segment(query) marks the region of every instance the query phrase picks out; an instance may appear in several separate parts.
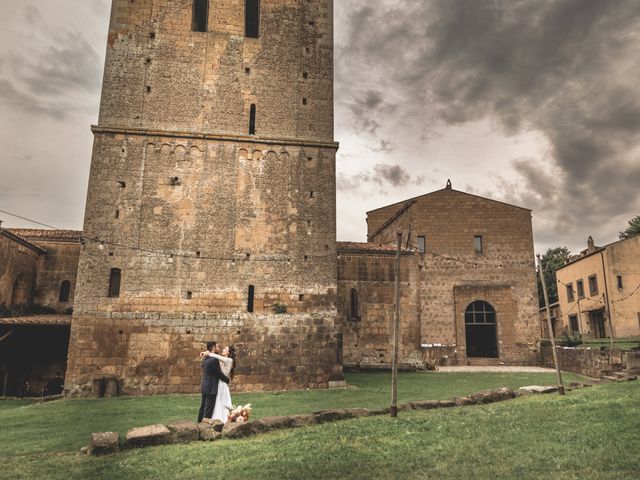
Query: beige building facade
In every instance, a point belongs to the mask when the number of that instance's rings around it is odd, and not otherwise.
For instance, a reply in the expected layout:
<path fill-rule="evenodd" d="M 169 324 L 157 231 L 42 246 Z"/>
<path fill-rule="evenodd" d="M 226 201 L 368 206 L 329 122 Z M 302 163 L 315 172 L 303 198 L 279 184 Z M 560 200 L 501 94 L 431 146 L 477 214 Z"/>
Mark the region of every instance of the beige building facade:
<path fill-rule="evenodd" d="M 562 312 L 562 327 L 568 331 L 588 338 L 618 338 L 640 336 L 640 235 L 625 240 L 621 240 L 602 247 L 595 246 L 593 239 L 589 237 L 587 249 L 556 271 L 558 286 L 559 305 Z"/>

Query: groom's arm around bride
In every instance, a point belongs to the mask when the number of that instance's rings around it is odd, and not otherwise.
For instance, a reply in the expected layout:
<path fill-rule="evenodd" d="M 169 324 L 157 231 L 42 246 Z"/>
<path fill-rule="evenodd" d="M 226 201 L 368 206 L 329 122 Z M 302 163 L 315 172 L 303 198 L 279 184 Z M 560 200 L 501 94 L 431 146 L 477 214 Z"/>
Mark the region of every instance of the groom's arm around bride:
<path fill-rule="evenodd" d="M 223 374 L 220 368 L 220 364 L 218 360 L 212 357 L 205 357 L 202 363 L 202 369 L 203 373 L 202 377 L 201 390 L 202 397 L 201 404 L 198 416 L 198 424 L 205 418 L 211 418 L 213 413 L 218 389 L 218 381 L 222 381 L 228 384 L 230 379 Z M 214 351 L 216 347 L 215 341 L 207 343 L 207 350 Z"/>

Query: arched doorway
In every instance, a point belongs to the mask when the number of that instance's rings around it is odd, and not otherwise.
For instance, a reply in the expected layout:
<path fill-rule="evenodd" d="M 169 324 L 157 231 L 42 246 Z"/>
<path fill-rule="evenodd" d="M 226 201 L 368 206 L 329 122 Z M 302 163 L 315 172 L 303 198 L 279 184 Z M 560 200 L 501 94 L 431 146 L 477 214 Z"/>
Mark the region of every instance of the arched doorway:
<path fill-rule="evenodd" d="M 467 357 L 471 357 L 498 358 L 496 322 L 496 316 L 495 309 L 488 303 L 484 301 L 475 301 L 466 308 L 465 313 L 466 347 Z"/>

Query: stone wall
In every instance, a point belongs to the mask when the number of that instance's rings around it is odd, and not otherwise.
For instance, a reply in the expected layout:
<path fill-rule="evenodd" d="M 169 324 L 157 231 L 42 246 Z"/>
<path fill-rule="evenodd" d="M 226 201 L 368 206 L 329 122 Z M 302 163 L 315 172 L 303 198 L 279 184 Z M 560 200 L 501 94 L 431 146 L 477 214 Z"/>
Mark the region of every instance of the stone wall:
<path fill-rule="evenodd" d="M 609 362 L 610 355 L 608 349 L 594 349 L 563 347 L 557 347 L 558 360 L 561 370 L 580 374 L 595 378 L 608 374 L 617 367 L 612 366 Z M 541 348 L 542 361 L 544 366 L 554 368 L 553 352 L 551 346 L 546 346 Z M 614 349 L 613 354 L 613 363 L 622 366 L 624 353 L 620 350 Z"/>
<path fill-rule="evenodd" d="M 366 213 L 370 242 L 394 243 L 397 230 L 403 230 L 404 242 L 411 231 L 410 244 L 417 248 L 417 236 L 424 236 L 426 240 L 426 252 L 419 254 L 420 330 L 421 344 L 426 345 L 432 357 L 448 356 L 450 362 L 467 363 L 464 324 L 464 311 L 472 301 L 483 300 L 492 304 L 498 313 L 499 363 L 524 364 L 537 362 L 537 345 L 540 335 L 531 220 L 531 212 L 526 209 L 457 191 L 450 187 Z M 482 236 L 482 253 L 474 250 L 475 235 Z"/>
<path fill-rule="evenodd" d="M 329 0 L 294 2 L 287 0 L 271 0 L 260 4 L 260 38 L 244 38 L 244 0 L 219 0 L 211 2 L 207 32 L 192 32 L 192 0 L 163 0 L 147 1 L 113 0 L 99 121 L 100 125 L 134 129 L 183 132 L 217 132 L 232 135 L 248 135 L 250 104 L 256 104 L 256 134 L 263 138 L 292 138 L 333 142 L 333 2 Z"/>
<path fill-rule="evenodd" d="M 360 250 L 352 248 L 353 243 L 341 243 L 338 250 L 338 318 L 342 325 L 343 343 L 343 360 L 345 366 L 368 368 L 388 368 L 391 364 L 392 359 L 395 294 L 395 253 L 392 248 L 385 251 L 383 246 L 376 246 L 381 250 L 375 251 L 375 246 L 364 245 Z M 410 252 L 404 252 L 401 257 L 400 274 L 400 310 L 401 314 L 399 363 L 406 367 L 419 367 L 423 365 L 423 357 L 420 345 L 420 319 L 418 290 L 418 273 L 417 256 Z M 351 316 L 351 290 L 357 291 L 358 301 L 358 315 Z"/>
<path fill-rule="evenodd" d="M 318 314 L 300 315 L 196 314 L 123 312 L 111 314 L 108 319 L 74 315 L 66 381 L 66 389 L 73 395 L 91 395 L 94 381 L 106 377 L 117 377 L 123 394 L 199 393 L 201 370 L 199 355 L 208 340 L 216 340 L 221 346 L 234 345 L 237 351 L 235 376 L 231 387 L 233 391 L 282 390 L 301 388 L 325 388 L 330 380 L 342 380 L 342 373 L 338 331 L 333 316 Z"/>
<path fill-rule="evenodd" d="M 99 121 L 93 128 L 94 144 L 84 224 L 85 244 L 81 252 L 66 387 L 85 394 L 96 374 L 118 376 L 126 393 L 194 392 L 200 380 L 197 353 L 211 337 L 240 346 L 237 386 L 244 389 L 276 389 L 326 386 L 328 381 L 340 377 L 340 336 L 336 326 L 335 153 L 338 146 L 333 140 L 333 33 L 332 2 L 327 0 L 261 2 L 260 38 L 244 38 L 244 8 L 242 0 L 223 0 L 210 4 L 207 32 L 192 32 L 192 1 L 186 0 L 135 1 L 113 0 Z M 120 291 L 109 295 L 110 278 L 115 268 L 121 272 Z M 256 106 L 255 133 L 249 131 L 251 105 Z M 273 317 L 274 308 L 286 309 L 287 315 Z"/>
<path fill-rule="evenodd" d="M 35 298 L 35 303 L 56 309 L 59 313 L 64 313 L 73 308 L 79 257 L 80 253 L 80 242 L 46 241 L 40 241 L 37 243 L 46 250 L 40 263 L 37 274 L 37 286 Z M 65 302 L 60 302 L 61 283 L 67 280 L 70 284 L 69 300 Z"/>
<path fill-rule="evenodd" d="M 44 252 L 40 248 L 0 227 L 0 303 L 7 306 L 31 303 L 34 297 L 36 284 L 36 273 L 40 256 Z"/>

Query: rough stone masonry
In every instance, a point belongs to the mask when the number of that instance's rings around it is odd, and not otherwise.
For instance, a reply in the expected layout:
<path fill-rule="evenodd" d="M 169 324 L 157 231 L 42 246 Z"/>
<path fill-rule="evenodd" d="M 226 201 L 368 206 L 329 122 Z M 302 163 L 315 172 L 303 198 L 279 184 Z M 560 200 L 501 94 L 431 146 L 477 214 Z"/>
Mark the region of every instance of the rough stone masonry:
<path fill-rule="evenodd" d="M 234 390 L 316 388 L 342 378 L 340 335 L 336 324 L 335 155 L 338 145 L 333 140 L 333 9 L 331 0 L 246 2 L 242 0 L 195 2 L 188 0 L 113 0 L 99 120 L 93 128 L 94 141 L 69 351 L 66 390 L 77 395 L 95 394 L 101 378 L 117 379 L 121 391 L 128 394 L 196 392 L 201 371 L 197 354 L 209 338 L 238 347 L 238 366 Z"/>

